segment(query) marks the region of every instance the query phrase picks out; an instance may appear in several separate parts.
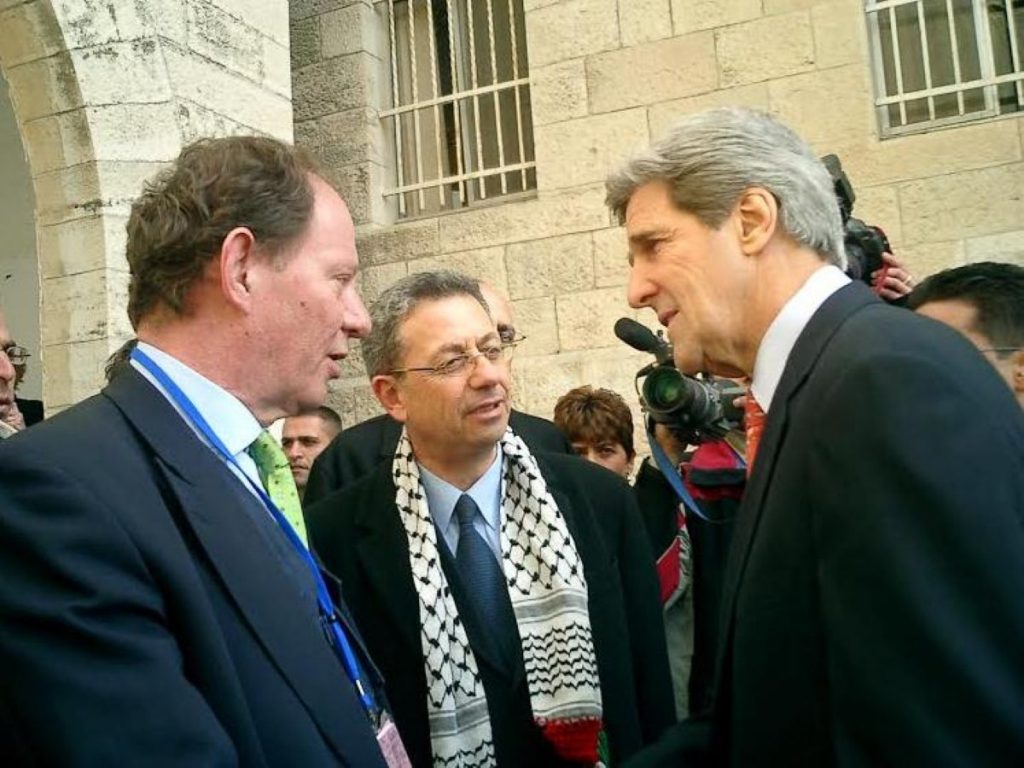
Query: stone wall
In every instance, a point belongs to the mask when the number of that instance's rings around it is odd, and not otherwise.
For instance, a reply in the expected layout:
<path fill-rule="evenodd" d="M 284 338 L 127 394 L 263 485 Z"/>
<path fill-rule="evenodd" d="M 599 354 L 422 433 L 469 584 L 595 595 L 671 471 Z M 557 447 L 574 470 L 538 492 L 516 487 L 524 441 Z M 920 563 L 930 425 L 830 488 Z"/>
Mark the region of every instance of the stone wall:
<path fill-rule="evenodd" d="M 291 140 L 292 122 L 287 2 L 281 0 L 103 0 L 0 0 L 0 64 L 7 79 L 36 193 L 36 223 L 40 276 L 43 397 L 51 413 L 94 393 L 102 383 L 103 361 L 131 332 L 125 312 L 128 277 L 124 254 L 124 226 L 131 202 L 146 180 L 176 156 L 183 145 L 197 136 L 260 132 Z"/>
<path fill-rule="evenodd" d="M 445 264 L 488 279 L 512 298 L 520 328 L 529 338 L 515 359 L 516 400 L 524 409 L 550 417 L 556 397 L 581 382 L 610 386 L 634 402 L 632 375 L 645 357 L 627 353 L 610 331 L 615 318 L 634 314 L 625 303 L 626 268 L 624 238 L 604 209 L 602 179 L 616 161 L 660 134 L 678 116 L 718 104 L 744 104 L 768 110 L 793 125 L 822 153 L 838 153 L 858 192 L 857 216 L 886 229 L 898 254 L 919 276 L 970 260 L 991 258 L 1024 263 L 1024 120 L 1010 118 L 880 141 L 874 113 L 863 3 L 852 0 L 525 0 L 539 188 L 534 199 L 510 201 L 433 218 L 393 223 L 380 203 L 378 179 L 389 172 L 386 147 L 372 113 L 385 103 L 387 48 L 381 41 L 382 8 L 369 0 L 292 0 L 292 28 L 297 140 L 317 149 L 344 190 L 351 195 L 357 220 L 364 292 L 371 301 L 383 287 L 405 273 Z M 357 360 L 351 362 L 334 399 L 348 424 L 377 410 Z"/>

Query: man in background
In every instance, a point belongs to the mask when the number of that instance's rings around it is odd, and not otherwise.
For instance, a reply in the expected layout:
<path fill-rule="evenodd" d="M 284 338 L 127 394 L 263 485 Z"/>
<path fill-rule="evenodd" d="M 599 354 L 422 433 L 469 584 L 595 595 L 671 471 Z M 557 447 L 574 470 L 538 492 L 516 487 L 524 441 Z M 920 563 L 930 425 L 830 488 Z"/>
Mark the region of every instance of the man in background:
<path fill-rule="evenodd" d="M 19 349 L 10 334 L 4 313 L 0 309 L 0 440 L 10 437 L 17 431 L 15 427 L 9 424 L 8 420 L 15 406 L 14 382 L 16 377 L 15 365 L 11 358 L 12 353 L 20 360 L 20 353 L 14 352 Z"/>
<path fill-rule="evenodd" d="M 364 476 L 381 463 L 392 459 L 401 435 L 402 426 L 386 413 L 357 424 L 343 431 L 323 452 L 314 464 L 309 476 L 305 498 L 308 503 L 314 502 Z M 565 437 L 550 421 L 513 409 L 510 416 L 510 425 L 532 450 L 565 453 L 573 453 L 572 449 Z M 514 325 L 511 307 L 507 299 L 485 282 L 477 281 L 503 343 L 518 343 L 521 339 Z"/>
<path fill-rule="evenodd" d="M 1024 408 L 1024 267 L 1008 263 L 980 262 L 946 270 L 930 276 L 913 290 L 909 297 L 907 306 L 921 314 L 943 322 L 966 336 L 996 369 L 1007 383 L 1020 404 Z"/>
<path fill-rule="evenodd" d="M 320 406 L 315 409 L 296 416 L 287 417 L 283 423 L 281 444 L 288 461 L 301 500 L 304 496 L 310 469 L 314 461 L 342 429 L 342 423 L 338 414 L 332 409 L 326 406 Z"/>
<path fill-rule="evenodd" d="M 12 765 L 351 765 L 385 767 L 375 731 L 383 732 L 378 678 L 342 605 L 334 605 L 306 547 L 302 513 L 287 461 L 266 428 L 277 419 L 321 405 L 351 339 L 365 335 L 370 323 L 355 286 L 358 266 L 353 224 L 346 205 L 305 156 L 281 142 L 261 136 L 198 140 L 148 186 L 132 208 L 127 226 L 128 314 L 139 341 L 104 391 L 0 446 L 0 751 Z"/>

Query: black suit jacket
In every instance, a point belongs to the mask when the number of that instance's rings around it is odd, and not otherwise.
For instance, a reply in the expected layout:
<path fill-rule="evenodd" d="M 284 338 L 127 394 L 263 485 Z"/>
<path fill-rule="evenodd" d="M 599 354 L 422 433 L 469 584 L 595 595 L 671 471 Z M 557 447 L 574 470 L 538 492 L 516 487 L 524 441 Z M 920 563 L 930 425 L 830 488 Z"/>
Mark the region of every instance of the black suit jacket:
<path fill-rule="evenodd" d="M 384 766 L 370 724 L 343 669 L 321 632 L 312 598 L 312 580 L 294 553 L 285 548 L 264 507 L 195 435 L 157 390 L 130 368 L 99 395 L 0 445 L 0 719 L 0 752 L 17 764 L 86 765 Z"/>
<path fill-rule="evenodd" d="M 311 469 L 304 496 L 304 504 L 309 505 L 367 475 L 381 463 L 393 459 L 402 431 L 402 424 L 384 413 L 342 431 L 317 458 Z M 563 433 L 550 421 L 512 409 L 508 425 L 520 436 L 532 452 L 574 453 L 571 445 Z"/>
<path fill-rule="evenodd" d="M 814 315 L 792 351 L 773 400 L 736 529 L 725 583 L 724 624 L 713 726 L 713 763 L 740 765 L 1011 765 L 1024 755 L 1024 443 L 1024 415 L 1003 381 L 967 340 L 942 325 L 880 302 L 856 283 L 834 294 Z M 636 765 L 680 765 L 680 759 L 664 755 Z M 690 736 L 683 727 L 673 735 L 682 741 Z"/>
<path fill-rule="evenodd" d="M 655 739 L 675 718 L 657 586 L 652 559 L 629 487 L 614 474 L 575 457 L 537 453 L 538 464 L 576 542 L 588 583 L 590 616 L 599 669 L 606 726 L 614 753 L 620 759 Z M 341 578 L 346 599 L 383 674 L 389 700 L 414 765 L 426 767 L 432 764 L 426 705 L 426 685 L 420 638 L 419 610 L 409 563 L 407 539 L 397 511 L 390 464 L 384 463 L 364 479 L 307 508 L 307 523 L 311 538 L 326 566 Z M 538 766 L 552 764 L 553 758 L 532 722 L 525 681 L 506 681 L 507 698 L 488 702 L 500 766 Z M 490 670 L 484 658 L 480 671 L 487 691 Z"/>

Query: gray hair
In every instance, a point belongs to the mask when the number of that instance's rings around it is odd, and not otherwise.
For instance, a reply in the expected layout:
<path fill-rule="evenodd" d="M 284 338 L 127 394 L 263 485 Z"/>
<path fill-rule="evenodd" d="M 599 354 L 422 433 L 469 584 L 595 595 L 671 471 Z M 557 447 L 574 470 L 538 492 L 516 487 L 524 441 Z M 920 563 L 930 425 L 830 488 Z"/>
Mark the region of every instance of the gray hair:
<path fill-rule="evenodd" d="M 369 309 L 372 326 L 370 333 L 362 340 L 360 346 L 367 373 L 371 377 L 388 371 L 398 366 L 402 351 L 399 336 L 402 324 L 420 303 L 458 296 L 468 296 L 476 300 L 490 315 L 490 310 L 480 291 L 479 280 L 449 269 L 411 274 L 401 279 L 385 290 Z"/>
<path fill-rule="evenodd" d="M 745 189 L 757 186 L 768 190 L 778 202 L 781 228 L 799 243 L 817 252 L 824 259 L 844 269 L 846 262 L 841 218 L 833 185 L 827 170 L 808 145 L 794 131 L 766 113 L 744 108 L 730 107 L 705 111 L 682 119 L 671 128 L 666 136 L 613 172 L 606 180 L 607 205 L 622 224 L 630 198 L 638 188 L 650 182 L 663 181 L 671 185 L 674 204 L 698 218 L 706 226 L 716 229 L 722 225 Z"/>

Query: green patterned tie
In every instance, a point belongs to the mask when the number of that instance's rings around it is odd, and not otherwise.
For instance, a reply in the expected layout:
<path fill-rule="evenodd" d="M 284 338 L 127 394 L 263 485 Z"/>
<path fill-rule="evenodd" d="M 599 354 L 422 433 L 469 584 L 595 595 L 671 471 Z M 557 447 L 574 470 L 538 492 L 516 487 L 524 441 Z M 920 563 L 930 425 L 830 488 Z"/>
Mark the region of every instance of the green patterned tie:
<path fill-rule="evenodd" d="M 263 430 L 255 441 L 247 448 L 247 452 L 253 460 L 257 468 L 262 484 L 273 502 L 288 521 L 303 542 L 308 546 L 301 504 L 289 463 L 280 445 L 267 431 Z"/>

